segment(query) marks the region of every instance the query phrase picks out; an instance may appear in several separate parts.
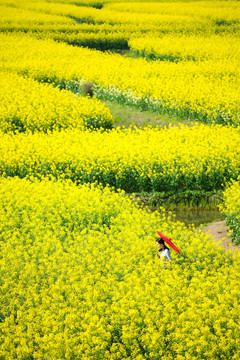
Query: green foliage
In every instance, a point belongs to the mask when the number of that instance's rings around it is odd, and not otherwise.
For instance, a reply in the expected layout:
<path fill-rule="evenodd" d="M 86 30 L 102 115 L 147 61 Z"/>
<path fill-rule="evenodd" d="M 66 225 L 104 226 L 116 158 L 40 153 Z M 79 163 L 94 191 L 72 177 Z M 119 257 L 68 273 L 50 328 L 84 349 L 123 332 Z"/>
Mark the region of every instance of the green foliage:
<path fill-rule="evenodd" d="M 146 192 L 136 193 L 135 196 L 138 203 L 151 208 L 156 208 L 161 206 L 165 207 L 169 209 L 184 208 L 208 208 L 215 207 L 222 202 L 222 191 L 214 191 L 216 192 L 201 190 L 187 190 L 183 191 L 180 189 L 177 191 L 173 191 L 151 192 L 152 193 Z"/>
<path fill-rule="evenodd" d="M 236 244 L 240 244 L 240 185 L 239 181 L 240 179 L 238 176 L 238 181 L 231 181 L 225 190 L 223 194 L 223 200 L 224 200 L 220 207 L 220 209 L 225 216 L 226 218 L 226 222 L 228 226 L 231 231 L 231 235 L 232 241 Z"/>
<path fill-rule="evenodd" d="M 93 95 L 93 83 L 91 82 L 83 82 L 81 88 L 81 92 L 83 96 L 85 96 L 89 95 L 91 98 Z"/>

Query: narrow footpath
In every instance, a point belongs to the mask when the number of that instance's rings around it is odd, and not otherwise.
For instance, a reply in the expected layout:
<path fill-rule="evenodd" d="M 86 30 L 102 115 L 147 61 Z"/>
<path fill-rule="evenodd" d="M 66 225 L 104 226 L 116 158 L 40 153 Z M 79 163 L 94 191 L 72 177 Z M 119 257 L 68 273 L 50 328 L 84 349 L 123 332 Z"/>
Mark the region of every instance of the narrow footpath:
<path fill-rule="evenodd" d="M 240 245 L 234 245 L 231 240 L 229 233 L 228 235 L 229 230 L 226 225 L 226 223 L 223 219 L 223 221 L 214 222 L 200 229 L 203 231 L 210 233 L 215 241 L 221 241 L 220 244 L 223 247 L 227 250 L 240 251 Z"/>

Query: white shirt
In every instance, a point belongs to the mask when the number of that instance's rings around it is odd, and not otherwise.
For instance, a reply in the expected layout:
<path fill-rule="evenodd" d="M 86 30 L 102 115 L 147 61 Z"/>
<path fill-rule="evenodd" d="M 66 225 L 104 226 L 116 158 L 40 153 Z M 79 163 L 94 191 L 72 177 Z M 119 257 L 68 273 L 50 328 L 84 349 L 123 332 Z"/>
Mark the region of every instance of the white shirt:
<path fill-rule="evenodd" d="M 167 249 L 163 249 L 159 254 L 161 259 L 162 258 L 164 260 L 172 260 L 170 253 L 171 252 Z"/>

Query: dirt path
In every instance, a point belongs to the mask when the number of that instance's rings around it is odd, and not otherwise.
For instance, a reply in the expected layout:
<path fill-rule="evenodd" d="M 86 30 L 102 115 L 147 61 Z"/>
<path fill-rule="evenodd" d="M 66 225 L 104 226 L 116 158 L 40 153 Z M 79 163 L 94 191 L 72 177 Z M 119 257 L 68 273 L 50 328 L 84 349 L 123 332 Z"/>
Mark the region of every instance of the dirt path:
<path fill-rule="evenodd" d="M 224 247 L 227 250 L 233 249 L 235 251 L 240 251 L 240 245 L 234 245 L 231 240 L 230 236 L 228 235 L 228 231 L 229 231 L 226 225 L 225 221 L 219 221 L 210 224 L 200 229 L 203 231 L 210 233 L 215 241 L 217 241 L 221 240 L 221 241 L 220 245 Z"/>

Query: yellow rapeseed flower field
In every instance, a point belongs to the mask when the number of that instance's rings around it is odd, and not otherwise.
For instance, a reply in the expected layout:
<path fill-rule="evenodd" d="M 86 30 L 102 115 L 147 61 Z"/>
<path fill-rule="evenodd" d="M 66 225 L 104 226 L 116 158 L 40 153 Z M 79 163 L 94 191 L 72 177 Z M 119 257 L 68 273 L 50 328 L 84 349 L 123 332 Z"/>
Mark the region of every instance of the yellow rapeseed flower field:
<path fill-rule="evenodd" d="M 231 61 L 239 62 L 240 50 L 240 43 L 239 36 L 234 36 L 234 34 L 216 35 L 207 36 L 193 35 L 186 36 L 180 35 L 166 35 L 158 38 L 149 36 L 142 38 L 132 38 L 129 43 L 131 50 L 143 56 L 159 59 L 172 61 L 191 60 L 200 61 L 209 59 L 217 61 L 224 59 L 231 63 Z"/>
<path fill-rule="evenodd" d="M 199 359 L 203 356 L 213 359 L 238 359 L 240 355 L 239 338 L 239 254 L 228 253 L 210 240 L 209 235 L 185 226 L 178 222 L 174 223 L 163 213 L 159 215 L 142 210 L 121 193 L 114 193 L 110 190 L 87 185 L 77 186 L 69 182 L 34 181 L 16 178 L 0 180 L 0 226 L 1 230 L 0 255 L 0 357 L 11 359 L 100 359 L 105 360 L 122 359 Z M 181 251 L 180 255 L 172 252 L 173 262 L 163 265 L 156 255 L 156 230 L 160 230 L 172 238 Z"/>
<path fill-rule="evenodd" d="M 163 1 L 159 0 L 146 2 L 147 1 L 129 1 L 107 0 L 105 6 L 103 7 L 109 10 L 126 13 L 127 12 L 135 14 L 163 14 L 168 15 L 191 16 L 197 19 L 200 18 L 205 19 L 203 20 L 209 19 L 213 20 L 217 19 L 224 18 L 229 21 L 232 20 L 238 21 L 240 18 L 240 14 L 239 12 L 240 8 L 239 4 L 234 1 L 215 1 L 217 0 L 209 1 Z"/>
<path fill-rule="evenodd" d="M 43 1 L 22 1 L 20 4 L 18 0 L 12 0 L 16 7 L 20 9 L 24 9 L 41 13 L 66 17 L 71 17 L 80 21 L 86 21 L 96 23 L 109 23 L 113 25 L 118 24 L 136 24 L 140 25 L 145 24 L 153 24 L 159 26 L 163 29 L 173 30 L 173 26 L 177 30 L 181 29 L 183 32 L 191 29 L 195 31 L 211 28 L 215 29 L 214 25 L 221 26 L 225 24 L 218 24 L 221 20 L 225 20 L 228 26 L 235 28 L 234 25 L 239 29 L 240 12 L 240 5 L 234 1 L 222 2 L 224 1 L 178 2 L 150 2 L 119 2 L 115 3 L 110 1 L 106 4 L 102 3 L 103 7 L 99 9 L 89 6 L 80 6 L 85 4 L 80 2 L 77 7 L 73 2 L 65 3 L 58 3 Z M 4 1 L 8 6 L 8 1 Z M 223 26 L 225 31 L 228 30 Z M 91 0 L 88 4 L 91 5 Z"/>
<path fill-rule="evenodd" d="M 190 127 L 184 126 L 167 128 L 160 130 L 156 128 L 134 129 L 117 129 L 107 132 L 95 132 L 78 130 L 55 132 L 47 134 L 20 134 L 13 136 L 0 133 L 0 175 L 5 176 L 35 176 L 39 177 L 46 176 L 68 179 L 78 183 L 95 182 L 95 181 L 131 192 L 142 191 L 153 191 L 205 190 L 209 191 L 223 188 L 226 182 L 240 174 L 239 162 L 240 136 L 238 129 L 231 127 L 216 125 L 209 126 L 201 124 Z"/>
<path fill-rule="evenodd" d="M 85 46 L 101 50 L 118 49 L 124 49 L 128 48 L 128 41 L 132 35 L 140 34 L 145 35 L 150 32 L 157 34 L 161 34 L 165 32 L 179 31 L 180 32 L 186 31 L 186 18 L 188 19 L 188 25 L 189 31 L 199 31 L 199 27 L 206 28 L 206 24 L 196 24 L 196 20 L 190 20 L 186 17 L 181 17 L 171 16 L 167 20 L 164 15 L 160 20 L 158 15 L 155 21 L 145 21 L 145 16 L 140 26 L 136 20 L 136 16 L 128 13 L 127 14 L 128 21 L 123 21 L 126 17 L 114 11 L 102 11 L 89 7 L 70 4 L 56 4 L 39 1 L 40 2 L 13 1 L 10 6 L 9 1 L 0 7 L 0 32 L 27 32 L 38 38 L 52 38 L 58 41 L 64 41 L 70 44 L 81 46 Z M 172 22 L 174 22 L 174 28 Z"/>
<path fill-rule="evenodd" d="M 0 81 L 1 85 L 0 92 L 0 129 L 5 132 L 14 131 L 27 132 L 41 131 L 44 132 L 69 128 L 78 128 L 82 129 L 87 128 L 111 128 L 113 123 L 113 118 L 108 108 L 103 105 L 99 100 L 75 95 L 65 90 L 60 90 L 54 87 L 50 84 L 43 84 L 28 78 L 24 78 L 18 75 L 5 72 L 0 72 Z"/>
<path fill-rule="evenodd" d="M 36 8 L 37 3 L 32 3 L 34 4 L 32 9 L 28 9 L 19 7 L 19 3 L 17 0 L 16 5 L 10 5 L 7 1 L 5 6 L 1 1 L 0 14 L 1 14 L 0 25 L 1 29 L 4 29 L 4 25 L 11 24 L 21 24 L 24 28 L 24 25 L 30 24 L 34 24 L 37 26 L 43 24 L 47 25 L 54 24 L 74 24 L 74 20 L 57 14 L 48 14 L 40 11 L 36 12 L 35 6 Z M 25 3 L 23 1 L 22 5 Z"/>
<path fill-rule="evenodd" d="M 61 0 L 2 0 L 0 6 L 0 307 L 0 360 L 200 360 L 240 360 L 239 326 L 240 318 L 239 251 L 227 251 L 211 240 L 210 235 L 176 220 L 161 208 L 156 213 L 139 207 L 129 193 L 144 191 L 170 193 L 213 192 L 223 190 L 223 204 L 219 207 L 225 215 L 234 241 L 239 244 L 240 234 L 239 202 L 240 150 L 240 63 L 239 59 L 240 5 L 237 1 L 185 1 Z M 112 128 L 114 120 L 109 110 L 99 99 L 105 99 L 145 110 L 196 120 L 194 125 L 138 128 Z M 182 253 L 171 252 L 172 262 L 165 262 L 156 257 L 156 230 L 171 238 Z M 121 50 L 131 50 L 124 56 L 104 50 Z M 88 89 L 93 98 L 81 96 Z"/>
<path fill-rule="evenodd" d="M 220 60 L 217 64 L 212 60 L 200 62 L 188 61 L 175 64 L 167 61 L 156 61 L 150 63 L 144 59 L 124 58 L 118 55 L 109 54 L 71 46 L 49 40 L 38 40 L 28 36 L 1 34 L 0 69 L 27 75 L 41 81 L 47 81 L 67 86 L 68 82 L 74 80 L 78 82 L 84 80 L 93 82 L 97 85 L 96 92 L 97 96 L 120 101 L 157 111 L 161 111 L 180 116 L 198 119 L 202 121 L 239 124 L 239 68 L 240 70 L 238 59 L 230 63 L 227 59 Z"/>

